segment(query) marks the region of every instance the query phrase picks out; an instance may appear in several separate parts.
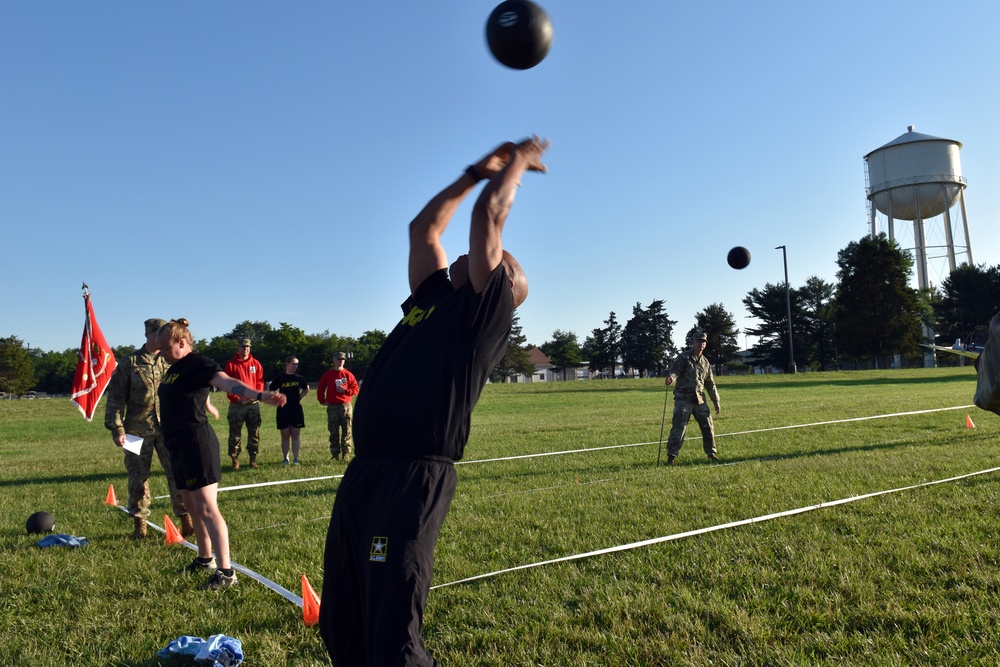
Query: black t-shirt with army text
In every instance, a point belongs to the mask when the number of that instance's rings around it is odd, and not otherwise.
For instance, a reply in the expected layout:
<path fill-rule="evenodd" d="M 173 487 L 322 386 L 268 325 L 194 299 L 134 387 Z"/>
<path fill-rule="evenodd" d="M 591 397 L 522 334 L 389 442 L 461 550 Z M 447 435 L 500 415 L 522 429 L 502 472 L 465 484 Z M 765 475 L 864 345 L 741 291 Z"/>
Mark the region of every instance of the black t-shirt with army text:
<path fill-rule="evenodd" d="M 161 416 L 161 431 L 165 436 L 190 430 L 207 423 L 205 404 L 210 390 L 209 382 L 215 374 L 223 370 L 214 360 L 197 352 L 192 352 L 169 367 L 162 379 L 158 390 Z"/>
<path fill-rule="evenodd" d="M 285 408 L 298 407 L 301 399 L 302 391 L 308 389 L 308 384 L 303 375 L 283 373 L 272 381 L 269 385 L 269 389 L 273 391 L 277 391 L 283 394 L 287 397 Z"/>
<path fill-rule="evenodd" d="M 455 460 L 461 459 L 468 439 L 472 412 L 488 377 L 505 352 L 512 321 L 513 295 L 504 266 L 500 264 L 492 273 L 482 291 L 477 295 L 469 282 L 454 289 L 445 269 L 437 271 L 424 280 L 402 307 L 404 316 L 384 342 L 366 373 L 354 409 L 354 438 L 357 455 L 443 456 Z"/>

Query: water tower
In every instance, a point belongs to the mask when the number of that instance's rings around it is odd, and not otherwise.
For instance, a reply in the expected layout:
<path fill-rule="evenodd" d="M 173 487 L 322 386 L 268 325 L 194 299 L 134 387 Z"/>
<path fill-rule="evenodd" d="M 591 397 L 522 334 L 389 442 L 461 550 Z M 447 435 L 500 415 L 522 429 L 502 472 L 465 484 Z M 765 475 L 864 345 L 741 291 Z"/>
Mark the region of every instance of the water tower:
<path fill-rule="evenodd" d="M 965 262 L 974 265 L 964 195 L 967 183 L 961 172 L 959 152 L 962 146 L 960 142 L 915 132 L 912 124 L 906 133 L 864 156 L 866 174 L 866 193 L 869 204 L 871 236 L 884 232 L 903 249 L 913 254 L 919 288 L 930 287 L 929 268 L 939 268 L 935 275 L 937 283 L 956 268 L 956 255 L 964 255 Z M 895 221 L 912 221 L 912 236 L 904 225 L 897 231 Z M 956 245 L 956 230 L 961 232 L 960 243 Z M 947 257 L 947 273 L 944 269 L 943 259 Z"/>

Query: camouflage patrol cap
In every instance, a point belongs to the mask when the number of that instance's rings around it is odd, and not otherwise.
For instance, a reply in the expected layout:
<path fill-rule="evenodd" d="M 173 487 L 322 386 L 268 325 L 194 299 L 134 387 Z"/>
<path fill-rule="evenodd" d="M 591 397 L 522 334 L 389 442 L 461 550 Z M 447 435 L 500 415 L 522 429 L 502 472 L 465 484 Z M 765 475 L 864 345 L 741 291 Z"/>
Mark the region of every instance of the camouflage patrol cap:
<path fill-rule="evenodd" d="M 144 321 L 145 329 L 145 333 L 157 332 L 166 322 L 165 320 L 158 318 L 151 318 Z"/>
<path fill-rule="evenodd" d="M 345 360 L 347 355 L 343 352 L 338 352 L 334 354 L 334 359 L 341 360 Z"/>
<path fill-rule="evenodd" d="M 239 345 L 242 347 L 251 347 L 251 341 L 249 338 L 245 338 L 241 340 L 240 339 Z"/>
<path fill-rule="evenodd" d="M 695 332 L 690 339 L 693 341 L 697 341 L 699 340 L 707 342 L 707 334 L 703 332 Z"/>

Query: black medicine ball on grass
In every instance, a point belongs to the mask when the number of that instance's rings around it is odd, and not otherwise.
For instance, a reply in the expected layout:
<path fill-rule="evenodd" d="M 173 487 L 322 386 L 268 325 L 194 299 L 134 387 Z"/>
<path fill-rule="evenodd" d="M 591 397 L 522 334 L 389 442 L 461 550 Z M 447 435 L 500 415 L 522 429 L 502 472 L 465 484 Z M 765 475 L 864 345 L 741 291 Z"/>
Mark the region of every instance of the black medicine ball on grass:
<path fill-rule="evenodd" d="M 26 522 L 26 530 L 28 534 L 47 533 L 53 531 L 55 521 L 53 515 L 44 511 L 39 511 L 29 516 Z"/>
<path fill-rule="evenodd" d="M 553 29 L 551 21 L 544 9 L 529 0 L 506 0 L 498 5 L 489 16 L 486 25 L 486 37 L 489 48 L 494 57 L 502 64 L 513 69 L 526 70 L 538 65 L 546 56 L 551 46 L 553 38 Z"/>
<path fill-rule="evenodd" d="M 742 269 L 749 265 L 751 257 L 750 252 L 744 247 L 737 246 L 730 250 L 727 256 L 727 261 L 730 267 L 737 269 Z"/>

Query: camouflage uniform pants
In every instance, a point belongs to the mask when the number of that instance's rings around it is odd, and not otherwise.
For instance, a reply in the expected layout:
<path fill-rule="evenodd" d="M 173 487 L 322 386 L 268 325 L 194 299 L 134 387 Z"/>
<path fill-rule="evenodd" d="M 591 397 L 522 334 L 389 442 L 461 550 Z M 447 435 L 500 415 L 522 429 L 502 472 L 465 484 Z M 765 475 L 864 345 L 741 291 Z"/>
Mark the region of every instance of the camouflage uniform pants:
<path fill-rule="evenodd" d="M 669 434 L 667 448 L 669 456 L 677 456 L 681 450 L 687 426 L 692 414 L 699 425 L 703 439 L 703 449 L 706 454 L 716 454 L 714 431 L 710 408 L 708 402 L 697 405 L 679 400 L 675 400 L 672 422 L 672 427 Z"/>
<path fill-rule="evenodd" d="M 330 436 L 330 449 L 332 456 L 337 457 L 339 453 L 350 457 L 353 453 L 353 437 L 352 432 L 353 410 L 353 402 L 336 404 L 332 403 L 327 405 L 328 425 Z"/>
<path fill-rule="evenodd" d="M 231 403 L 227 414 L 229 427 L 228 450 L 228 456 L 239 456 L 242 451 L 242 429 L 245 422 L 247 428 L 247 451 L 253 458 L 258 454 L 259 448 L 261 421 L 260 406 L 258 402 L 254 402 L 247 404 Z"/>
<path fill-rule="evenodd" d="M 147 518 L 150 514 L 151 497 L 148 482 L 151 472 L 152 459 L 155 452 L 165 473 L 174 514 L 180 516 L 189 513 L 175 484 L 169 454 L 165 447 L 162 435 L 146 436 L 138 455 L 124 450 L 124 462 L 128 477 L 128 501 L 127 510 L 133 516 Z"/>

